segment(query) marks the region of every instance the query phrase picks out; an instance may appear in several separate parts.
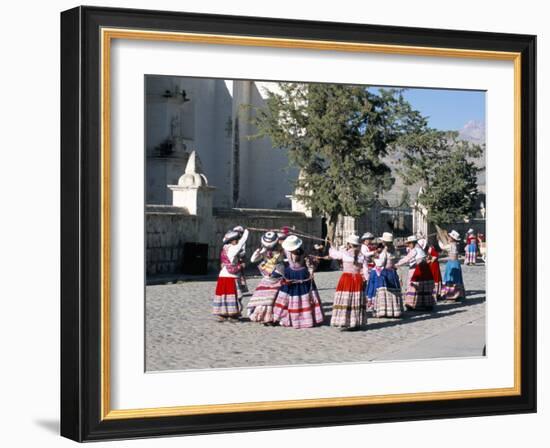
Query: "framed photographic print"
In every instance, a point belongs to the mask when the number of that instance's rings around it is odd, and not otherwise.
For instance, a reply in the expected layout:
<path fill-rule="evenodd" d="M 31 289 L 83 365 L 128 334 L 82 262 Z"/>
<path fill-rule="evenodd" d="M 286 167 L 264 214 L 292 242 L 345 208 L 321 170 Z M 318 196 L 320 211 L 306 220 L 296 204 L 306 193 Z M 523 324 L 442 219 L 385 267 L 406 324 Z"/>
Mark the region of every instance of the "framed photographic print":
<path fill-rule="evenodd" d="M 89 7 L 80 7 L 61 13 L 62 329 L 61 434 L 80 441 L 536 412 L 536 323 L 535 36 Z"/>

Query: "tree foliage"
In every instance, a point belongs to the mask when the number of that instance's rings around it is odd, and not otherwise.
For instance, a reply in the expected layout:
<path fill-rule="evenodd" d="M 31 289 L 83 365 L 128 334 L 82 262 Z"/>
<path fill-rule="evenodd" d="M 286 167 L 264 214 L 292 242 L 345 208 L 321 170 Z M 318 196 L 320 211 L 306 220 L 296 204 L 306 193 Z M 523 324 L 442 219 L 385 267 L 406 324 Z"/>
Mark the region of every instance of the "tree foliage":
<path fill-rule="evenodd" d="M 422 186 L 418 198 L 419 202 L 429 210 L 428 219 L 435 224 L 442 225 L 462 220 L 473 215 L 478 194 L 477 176 L 481 169 L 475 162 L 483 152 L 483 147 L 460 139 L 457 132 L 447 132 L 431 129 L 424 125 L 420 125 L 417 129 L 400 137 L 398 144 L 400 153 L 400 167 L 399 172 L 408 186 L 419 182 Z"/>
<path fill-rule="evenodd" d="M 390 189 L 394 182 L 390 167 L 382 160 L 402 136 L 417 126 L 421 116 L 404 100 L 400 89 L 389 89 L 369 90 L 363 86 L 324 84 L 279 83 L 279 91 L 267 91 L 266 107 L 257 109 L 253 120 L 258 132 L 253 138 L 269 137 L 274 147 L 287 149 L 290 164 L 299 167 L 300 175 L 295 185 L 298 198 L 313 210 L 325 216 L 329 230 L 329 236 L 334 236 L 331 231 L 339 215 L 360 216 L 380 194 Z"/>

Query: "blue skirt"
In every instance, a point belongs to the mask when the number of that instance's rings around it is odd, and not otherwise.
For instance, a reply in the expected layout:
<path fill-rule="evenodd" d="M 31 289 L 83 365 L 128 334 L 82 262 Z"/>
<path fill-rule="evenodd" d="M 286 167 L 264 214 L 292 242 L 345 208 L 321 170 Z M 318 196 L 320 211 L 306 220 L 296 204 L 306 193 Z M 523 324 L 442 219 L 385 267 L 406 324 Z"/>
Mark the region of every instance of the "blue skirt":
<path fill-rule="evenodd" d="M 448 284 L 463 285 L 463 280 L 461 266 L 459 260 L 451 260 L 447 262 L 443 279 L 443 284 Z"/>
<path fill-rule="evenodd" d="M 380 276 L 376 272 L 374 268 L 370 274 L 368 283 L 367 283 L 365 292 L 366 296 L 370 299 L 376 295 L 376 290 L 379 288 L 383 288 L 401 290 L 400 280 L 397 271 L 394 269 L 384 269 L 380 272 Z"/>

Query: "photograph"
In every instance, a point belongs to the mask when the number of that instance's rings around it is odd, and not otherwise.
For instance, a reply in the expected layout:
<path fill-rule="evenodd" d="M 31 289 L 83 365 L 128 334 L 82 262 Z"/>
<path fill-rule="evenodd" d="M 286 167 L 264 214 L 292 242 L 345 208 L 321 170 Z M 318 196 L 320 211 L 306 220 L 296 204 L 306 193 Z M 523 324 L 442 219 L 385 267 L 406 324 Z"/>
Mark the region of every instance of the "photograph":
<path fill-rule="evenodd" d="M 146 74 L 144 82 L 145 234 L 145 371 L 150 372 L 378 362 L 432 359 L 485 357 L 488 351 L 486 332 L 486 300 L 486 274 L 487 252 L 486 215 L 486 90 L 473 90 L 309 82 L 208 78 Z"/>

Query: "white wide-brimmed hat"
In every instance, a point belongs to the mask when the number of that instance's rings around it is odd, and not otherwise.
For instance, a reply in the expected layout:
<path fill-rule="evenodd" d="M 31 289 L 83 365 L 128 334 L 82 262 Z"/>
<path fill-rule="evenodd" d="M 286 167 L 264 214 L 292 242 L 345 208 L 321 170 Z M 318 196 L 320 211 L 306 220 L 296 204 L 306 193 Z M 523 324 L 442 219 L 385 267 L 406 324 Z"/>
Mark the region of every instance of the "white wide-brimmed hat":
<path fill-rule="evenodd" d="M 460 235 L 456 230 L 452 230 L 448 235 L 453 239 L 456 241 L 459 241 L 460 237 Z"/>
<path fill-rule="evenodd" d="M 261 242 L 264 247 L 268 249 L 273 248 L 278 242 L 278 237 L 277 233 L 272 231 L 267 231 L 269 232 L 264 233 L 261 238 Z"/>
<path fill-rule="evenodd" d="M 362 241 L 369 239 L 374 239 L 374 235 L 372 233 L 368 232 L 367 232 L 363 234 L 360 239 Z"/>
<path fill-rule="evenodd" d="M 386 242 L 393 242 L 394 238 L 392 233 L 388 232 L 383 232 L 381 239 L 381 241 Z"/>
<path fill-rule="evenodd" d="M 295 235 L 290 235 L 282 242 L 282 247 L 286 250 L 291 252 L 296 250 L 300 248 L 301 247 L 303 242 L 300 238 Z"/>
<path fill-rule="evenodd" d="M 360 240 L 359 236 L 355 235 L 352 234 L 347 237 L 346 242 L 352 245 L 360 245 Z"/>
<path fill-rule="evenodd" d="M 472 228 L 471 228 L 466 232 L 469 234 L 470 234 L 474 233 L 474 229 Z"/>
<path fill-rule="evenodd" d="M 428 241 L 424 238 L 422 238 L 418 240 L 418 245 L 424 250 L 426 249 Z"/>
<path fill-rule="evenodd" d="M 419 240 L 418 239 L 416 235 L 412 235 L 408 237 L 407 236 L 406 242 L 409 243 L 415 243 Z"/>
<path fill-rule="evenodd" d="M 233 240 L 237 240 L 239 239 L 241 235 L 239 232 L 232 230 L 230 230 L 224 235 L 223 240 L 223 244 L 226 244 Z"/>

